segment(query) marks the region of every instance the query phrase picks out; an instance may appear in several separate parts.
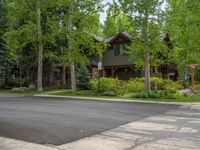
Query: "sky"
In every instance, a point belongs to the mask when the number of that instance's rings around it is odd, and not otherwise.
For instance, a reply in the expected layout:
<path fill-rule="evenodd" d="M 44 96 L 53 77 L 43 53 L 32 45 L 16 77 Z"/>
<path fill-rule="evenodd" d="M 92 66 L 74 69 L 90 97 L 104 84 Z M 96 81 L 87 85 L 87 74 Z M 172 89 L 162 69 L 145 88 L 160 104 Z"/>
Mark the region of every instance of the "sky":
<path fill-rule="evenodd" d="M 100 20 L 102 24 L 106 19 L 107 13 L 106 12 L 108 8 L 109 7 L 105 7 L 104 10 L 104 12 L 102 13 L 100 13 Z M 103 4 L 110 3 L 112 3 L 113 0 L 103 0 Z"/>
<path fill-rule="evenodd" d="M 109 7 L 105 7 L 104 10 L 104 12 L 102 13 L 100 13 L 100 19 L 101 23 L 105 23 L 104 22 L 106 19 L 107 13 L 106 12 L 108 8 Z M 103 4 L 110 3 L 112 3 L 113 0 L 103 0 Z M 164 10 L 166 6 L 166 1 L 164 1 L 164 3 L 162 7 Z M 116 1 L 117 1 L 118 0 L 116 0 Z"/>

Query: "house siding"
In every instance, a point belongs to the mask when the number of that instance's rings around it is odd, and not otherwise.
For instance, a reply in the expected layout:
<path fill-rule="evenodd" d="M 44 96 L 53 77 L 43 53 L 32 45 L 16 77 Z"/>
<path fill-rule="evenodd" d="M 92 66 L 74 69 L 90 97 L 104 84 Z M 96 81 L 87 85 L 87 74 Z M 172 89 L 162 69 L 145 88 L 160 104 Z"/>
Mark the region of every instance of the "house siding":
<path fill-rule="evenodd" d="M 115 56 L 115 50 L 111 49 L 112 50 L 106 50 L 103 55 L 103 67 L 116 66 L 127 65 L 131 65 L 133 64 L 130 60 L 128 55 L 121 55 Z"/>

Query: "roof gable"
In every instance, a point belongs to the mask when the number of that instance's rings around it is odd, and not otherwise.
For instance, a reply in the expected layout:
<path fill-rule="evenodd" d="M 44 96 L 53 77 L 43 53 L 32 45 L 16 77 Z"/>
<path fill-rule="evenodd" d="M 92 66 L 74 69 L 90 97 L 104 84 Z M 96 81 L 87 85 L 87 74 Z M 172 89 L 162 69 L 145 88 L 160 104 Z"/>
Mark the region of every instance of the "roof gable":
<path fill-rule="evenodd" d="M 108 43 L 112 43 L 120 37 L 126 40 L 130 40 L 130 37 L 128 32 L 119 32 L 119 33 L 112 37 L 106 39 L 107 44 Z"/>

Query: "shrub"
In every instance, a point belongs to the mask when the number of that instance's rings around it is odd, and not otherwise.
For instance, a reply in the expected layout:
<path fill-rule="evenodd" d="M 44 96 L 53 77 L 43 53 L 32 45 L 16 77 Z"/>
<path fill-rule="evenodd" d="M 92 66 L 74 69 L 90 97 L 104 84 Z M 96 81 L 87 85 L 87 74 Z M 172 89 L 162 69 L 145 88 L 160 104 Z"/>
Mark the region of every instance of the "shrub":
<path fill-rule="evenodd" d="M 152 90 L 162 89 L 161 88 L 162 84 L 164 80 L 161 78 L 155 77 L 151 77 L 150 82 L 151 80 L 151 86 Z"/>
<path fill-rule="evenodd" d="M 130 96 L 132 98 L 148 98 L 149 97 L 147 93 L 143 92 L 139 93 L 137 93 Z"/>
<path fill-rule="evenodd" d="M 129 93 L 132 92 L 140 92 L 144 91 L 144 82 L 137 81 L 137 80 L 132 79 L 128 81 L 127 82 L 124 86 L 125 86 L 125 91 Z"/>
<path fill-rule="evenodd" d="M 117 94 L 112 91 L 106 91 L 101 94 L 104 96 L 117 96 L 115 95 Z"/>
<path fill-rule="evenodd" d="M 79 88 L 86 89 L 88 89 L 90 78 L 89 71 L 85 64 L 81 64 L 77 67 L 76 72 L 76 77 L 78 81 L 78 84 Z"/>
<path fill-rule="evenodd" d="M 163 83 L 162 81 L 160 89 L 163 90 L 176 90 L 183 89 L 183 86 L 179 84 L 178 83 L 171 80 L 163 80 Z"/>
<path fill-rule="evenodd" d="M 200 89 L 200 84 L 195 84 L 195 89 Z M 192 89 L 192 86 L 190 84 L 189 89 Z"/>
<path fill-rule="evenodd" d="M 131 98 L 150 98 L 154 99 L 163 98 L 170 98 L 175 99 L 184 98 L 186 97 L 182 94 L 175 92 L 177 91 L 173 91 L 167 90 L 169 91 L 163 90 L 160 90 L 156 91 L 152 91 L 148 94 L 143 92 L 134 94 L 135 95 L 131 95 Z"/>
<path fill-rule="evenodd" d="M 195 88 L 198 89 L 200 89 L 200 84 L 195 84 Z"/>
<path fill-rule="evenodd" d="M 179 99 L 187 97 L 183 94 L 177 93 L 173 93 L 175 94 L 172 94 L 170 98 L 175 99 Z"/>
<path fill-rule="evenodd" d="M 175 90 L 182 89 L 183 87 L 182 85 L 177 82 L 170 80 L 168 80 L 156 77 L 151 77 L 151 84 L 152 90 Z M 127 91 L 130 92 L 137 92 L 144 91 L 144 80 L 146 79 L 142 78 L 137 78 L 129 80 L 127 85 L 127 89 L 131 89 Z M 158 86 L 155 86 L 156 85 Z M 133 90 L 134 89 L 136 90 Z"/>
<path fill-rule="evenodd" d="M 157 84 L 157 89 L 159 89 L 152 92 L 148 95 L 144 94 L 144 78 L 139 78 L 131 79 L 128 81 L 121 81 L 117 79 L 113 78 L 106 78 L 104 77 L 100 79 L 100 92 L 105 95 L 122 95 L 126 93 L 137 93 L 142 92 L 142 94 L 136 94 L 136 97 L 139 98 L 144 98 L 149 97 L 151 98 L 168 97 L 176 92 L 177 90 L 182 88 L 182 86 L 178 84 L 178 83 L 171 80 L 163 80 L 162 78 L 152 77 L 151 79 L 151 83 L 158 83 Z M 90 83 L 90 89 L 97 92 L 99 91 L 99 80 L 91 80 Z M 153 84 L 152 85 L 153 88 Z"/>
<path fill-rule="evenodd" d="M 100 91 L 101 93 L 108 92 L 108 91 L 111 92 L 115 93 L 115 95 L 117 95 L 121 88 L 120 87 L 120 81 L 118 79 L 110 78 L 106 78 L 104 77 L 100 79 Z M 96 92 L 99 91 L 99 80 L 91 80 L 90 83 L 90 89 L 96 91 Z"/>

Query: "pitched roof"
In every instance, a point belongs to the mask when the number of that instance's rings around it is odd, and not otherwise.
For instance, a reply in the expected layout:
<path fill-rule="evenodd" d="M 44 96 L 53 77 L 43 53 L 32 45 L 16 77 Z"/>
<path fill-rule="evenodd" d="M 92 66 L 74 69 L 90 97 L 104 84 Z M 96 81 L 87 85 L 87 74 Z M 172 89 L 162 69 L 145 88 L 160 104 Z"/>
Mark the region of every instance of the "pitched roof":
<path fill-rule="evenodd" d="M 127 32 L 120 32 L 115 35 L 106 39 L 106 42 L 110 43 L 116 39 L 117 37 L 121 35 L 127 38 L 128 39 L 130 39 L 129 33 Z"/>
<path fill-rule="evenodd" d="M 104 39 L 102 37 L 95 35 L 94 38 L 96 41 L 100 42 Z"/>
<path fill-rule="evenodd" d="M 111 37 L 106 38 L 105 41 L 108 43 L 112 42 L 114 40 L 119 36 L 121 35 L 122 36 L 127 37 L 125 38 L 130 39 L 130 34 L 127 32 L 120 32 L 115 35 Z M 95 35 L 94 38 L 95 40 L 99 42 L 103 41 L 103 38 L 99 36 Z"/>

